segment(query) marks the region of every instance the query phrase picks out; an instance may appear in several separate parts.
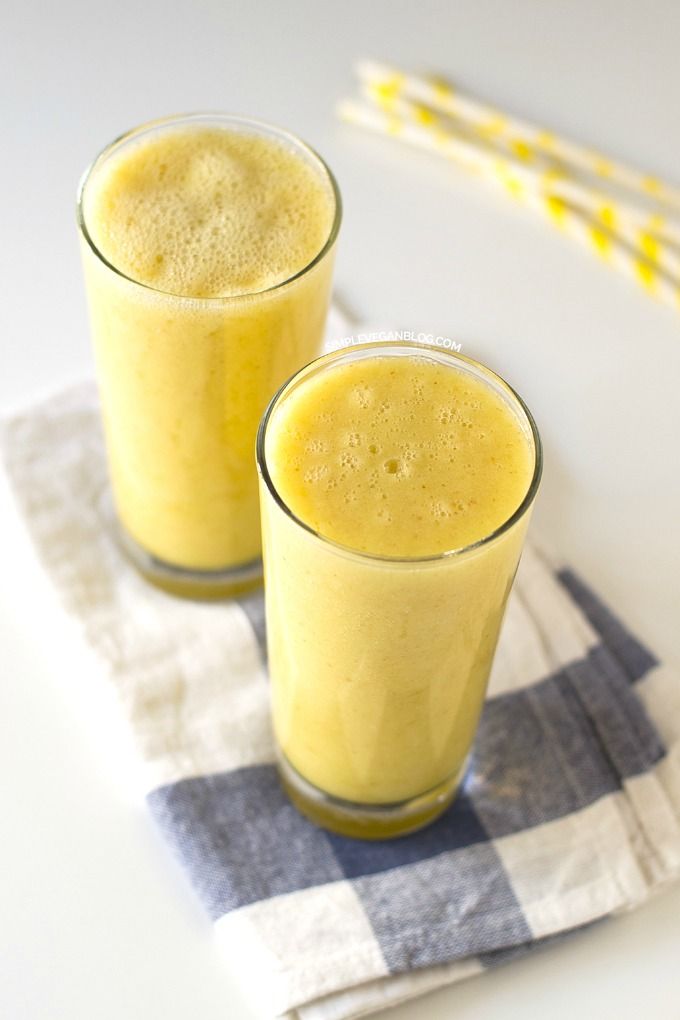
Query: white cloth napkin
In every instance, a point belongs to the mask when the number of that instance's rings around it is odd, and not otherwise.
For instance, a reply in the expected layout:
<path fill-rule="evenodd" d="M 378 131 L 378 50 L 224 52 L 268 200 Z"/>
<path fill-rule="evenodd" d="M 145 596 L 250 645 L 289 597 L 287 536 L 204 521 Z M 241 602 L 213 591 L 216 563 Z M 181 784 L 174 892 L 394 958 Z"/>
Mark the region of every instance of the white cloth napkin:
<path fill-rule="evenodd" d="M 3 434 L 5 463 L 16 499 L 49 577 L 116 690 L 140 754 L 150 809 L 185 866 L 259 1013 L 305 1020 L 338 1020 L 367 1013 L 492 967 L 559 935 L 639 904 L 680 873 L 680 696 L 678 683 L 568 568 L 550 566 L 534 548 L 526 551 L 509 605 L 471 768 L 460 798 L 438 823 L 411 837 L 374 844 L 335 837 L 311 826 L 288 803 L 277 782 L 269 717 L 264 616 L 261 593 L 219 605 L 183 602 L 147 586 L 122 556 L 113 537 L 95 386 L 85 382 L 29 409 L 6 423 Z"/>

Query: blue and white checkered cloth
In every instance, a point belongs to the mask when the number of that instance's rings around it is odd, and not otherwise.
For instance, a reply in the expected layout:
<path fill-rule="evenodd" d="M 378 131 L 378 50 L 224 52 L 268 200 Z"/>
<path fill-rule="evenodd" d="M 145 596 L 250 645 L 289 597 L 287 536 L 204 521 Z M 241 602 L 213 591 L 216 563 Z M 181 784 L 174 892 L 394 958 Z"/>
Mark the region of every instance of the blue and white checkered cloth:
<path fill-rule="evenodd" d="M 12 420 L 5 429 L 5 459 L 17 500 L 45 568 L 115 686 L 140 753 L 151 812 L 186 869 L 259 1013 L 305 1020 L 334 1020 L 360 1015 L 482 971 L 560 935 L 639 904 L 680 873 L 680 690 L 677 683 L 570 568 L 552 569 L 535 550 L 527 548 L 509 606 L 470 772 L 455 805 L 434 826 L 407 838 L 370 844 L 328 834 L 305 821 L 288 802 L 277 781 L 269 716 L 263 605 L 260 593 L 224 605 L 182 602 L 149 587 L 127 566 L 111 536 L 106 499 L 107 483 L 95 388 L 88 383 L 68 390 Z"/>

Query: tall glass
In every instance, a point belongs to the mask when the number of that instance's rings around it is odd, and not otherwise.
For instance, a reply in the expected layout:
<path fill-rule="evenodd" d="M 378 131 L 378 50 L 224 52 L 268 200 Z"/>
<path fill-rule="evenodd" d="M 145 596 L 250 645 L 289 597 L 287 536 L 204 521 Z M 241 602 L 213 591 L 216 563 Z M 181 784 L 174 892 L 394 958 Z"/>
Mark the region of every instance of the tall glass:
<path fill-rule="evenodd" d="M 328 306 L 335 247 L 341 216 L 340 195 L 331 172 L 319 156 L 292 134 L 251 120 L 224 115 L 200 114 L 169 118 L 144 125 L 114 141 L 88 168 L 79 187 L 77 214 L 112 487 L 123 547 L 143 574 L 164 589 L 191 596 L 216 597 L 245 589 L 261 579 L 261 547 L 256 473 L 253 452 L 258 423 L 270 397 L 286 378 L 318 353 Z M 89 232 L 86 211 L 88 190 L 102 166 L 124 149 L 156 133 L 198 127 L 253 133 L 278 141 L 310 164 L 331 191 L 334 207 L 332 222 L 325 244 L 305 268 L 268 290 L 228 297 L 193 298 L 159 290 L 126 276 L 98 250 Z"/>
<path fill-rule="evenodd" d="M 463 776 L 481 711 L 502 618 L 519 559 L 541 472 L 541 446 L 535 423 L 521 398 L 496 374 L 468 358 L 415 344 L 377 343 L 347 349 L 322 357 L 296 374 L 273 398 L 260 427 L 257 446 L 264 548 L 266 606 L 273 714 L 282 780 L 295 804 L 314 822 L 343 834 L 380 839 L 418 829 L 439 815 L 450 803 Z M 286 505 L 271 479 L 268 444 L 273 412 L 299 387 L 342 364 L 377 355 L 388 358 L 428 357 L 474 376 L 500 394 L 518 420 L 534 470 L 520 506 L 502 525 L 470 546 L 427 557 L 402 558 L 355 551 L 318 534 Z"/>

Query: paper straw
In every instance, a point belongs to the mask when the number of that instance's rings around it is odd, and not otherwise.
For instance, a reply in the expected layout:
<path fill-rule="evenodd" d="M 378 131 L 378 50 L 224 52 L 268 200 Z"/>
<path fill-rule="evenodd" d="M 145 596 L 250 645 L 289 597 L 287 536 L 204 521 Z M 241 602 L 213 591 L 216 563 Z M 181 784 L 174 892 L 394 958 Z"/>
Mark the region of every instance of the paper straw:
<path fill-rule="evenodd" d="M 518 142 L 529 148 L 528 156 L 538 151 L 571 165 L 609 184 L 613 182 L 672 210 L 676 213 L 680 212 L 680 189 L 662 180 L 528 122 L 512 116 L 459 91 L 444 81 L 405 73 L 391 66 L 371 61 L 362 61 L 356 66 L 359 79 L 376 90 L 385 99 L 401 96 L 418 101 L 469 123 L 482 135 L 494 139 L 506 139 L 510 144 Z"/>
<path fill-rule="evenodd" d="M 680 224 L 659 213 L 616 197 L 610 192 L 602 193 L 588 186 L 581 180 L 568 173 L 567 168 L 558 163 L 544 152 L 529 148 L 526 143 L 479 134 L 469 122 L 457 119 L 453 122 L 468 130 L 468 137 L 474 135 L 483 143 L 503 150 L 507 159 L 515 165 L 522 176 L 543 171 L 547 176 L 547 184 L 550 190 L 562 195 L 568 201 L 584 206 L 610 230 L 616 222 L 627 221 L 631 231 L 637 231 L 640 235 L 639 243 L 651 251 L 655 241 L 663 245 L 673 244 L 680 248 Z M 388 92 L 373 83 L 363 83 L 366 98 L 388 112 L 392 111 L 405 116 L 411 116 L 425 124 L 438 116 L 431 108 L 421 103 L 416 103 L 392 91 Z"/>
<path fill-rule="evenodd" d="M 504 156 L 499 156 L 475 143 L 442 130 L 434 130 L 404 117 L 394 110 L 388 111 L 359 101 L 347 100 L 338 105 L 338 113 L 342 119 L 385 135 L 396 137 L 419 148 L 442 155 L 482 175 L 549 219 L 554 225 L 586 246 L 601 258 L 641 284 L 647 292 L 678 308 L 680 304 L 680 280 L 657 266 L 653 260 L 630 247 L 611 230 L 594 220 L 588 213 L 566 201 L 562 196 L 550 192 L 542 193 L 535 188 L 533 179 L 529 184 L 519 176 Z"/>
<path fill-rule="evenodd" d="M 394 98 L 387 107 L 379 101 L 380 108 L 406 122 L 410 121 L 428 131 L 440 146 L 449 150 L 447 154 L 463 163 L 469 163 L 473 169 L 478 169 L 481 162 L 487 163 L 491 170 L 504 176 L 512 175 L 524 188 L 559 197 L 568 205 L 587 210 L 591 217 L 610 233 L 617 236 L 633 249 L 639 249 L 641 255 L 664 271 L 680 279 L 680 251 L 651 232 L 649 214 L 636 215 L 636 209 L 631 213 L 627 206 L 615 202 L 607 195 L 598 194 L 560 170 L 556 170 L 550 161 L 542 156 L 530 164 L 523 161 L 520 155 L 505 148 L 499 150 L 496 145 L 470 132 L 469 126 L 453 118 L 441 118 L 429 108 L 406 99 Z M 369 91 L 367 98 L 375 100 Z"/>

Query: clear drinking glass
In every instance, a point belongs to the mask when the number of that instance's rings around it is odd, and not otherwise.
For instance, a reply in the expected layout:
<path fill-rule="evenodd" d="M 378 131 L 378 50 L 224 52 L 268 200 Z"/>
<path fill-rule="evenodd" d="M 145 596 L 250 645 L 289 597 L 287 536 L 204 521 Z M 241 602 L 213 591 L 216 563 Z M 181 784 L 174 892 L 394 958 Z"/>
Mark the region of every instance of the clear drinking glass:
<path fill-rule="evenodd" d="M 248 588 L 261 580 L 261 548 L 256 471 L 253 454 L 258 423 L 270 397 L 286 378 L 318 353 L 328 307 L 336 241 L 341 219 L 341 198 L 332 172 L 315 152 L 289 132 L 240 117 L 201 113 L 167 118 L 146 124 L 117 139 L 94 160 L 82 179 L 78 193 L 77 213 L 111 480 L 122 546 L 139 570 L 152 582 L 175 593 L 201 597 L 217 597 Z M 303 269 L 267 290 L 227 297 L 195 298 L 164 292 L 127 276 L 98 250 L 88 230 L 87 193 L 101 168 L 124 149 L 157 133 L 204 127 L 262 135 L 287 147 L 311 165 L 328 187 L 333 201 L 332 223 L 324 245 Z"/>
<path fill-rule="evenodd" d="M 522 399 L 497 375 L 469 358 L 416 344 L 371 343 L 325 355 L 300 371 L 273 397 L 260 426 L 257 443 L 264 553 L 266 609 L 273 716 L 282 780 L 293 802 L 317 824 L 351 836 L 382 838 L 412 831 L 435 819 L 451 802 L 463 776 L 480 715 L 504 610 L 515 574 L 541 473 L 541 444 L 535 424 Z M 502 525 L 470 546 L 422 558 L 402 558 L 355 551 L 322 536 L 292 512 L 274 486 L 268 461 L 268 436 L 274 410 L 319 373 L 333 372 L 338 365 L 377 355 L 388 358 L 426 357 L 474 376 L 500 394 L 515 415 L 530 451 L 534 471 L 521 504 Z M 368 787 L 361 777 L 370 779 L 371 798 L 361 795 Z"/>

